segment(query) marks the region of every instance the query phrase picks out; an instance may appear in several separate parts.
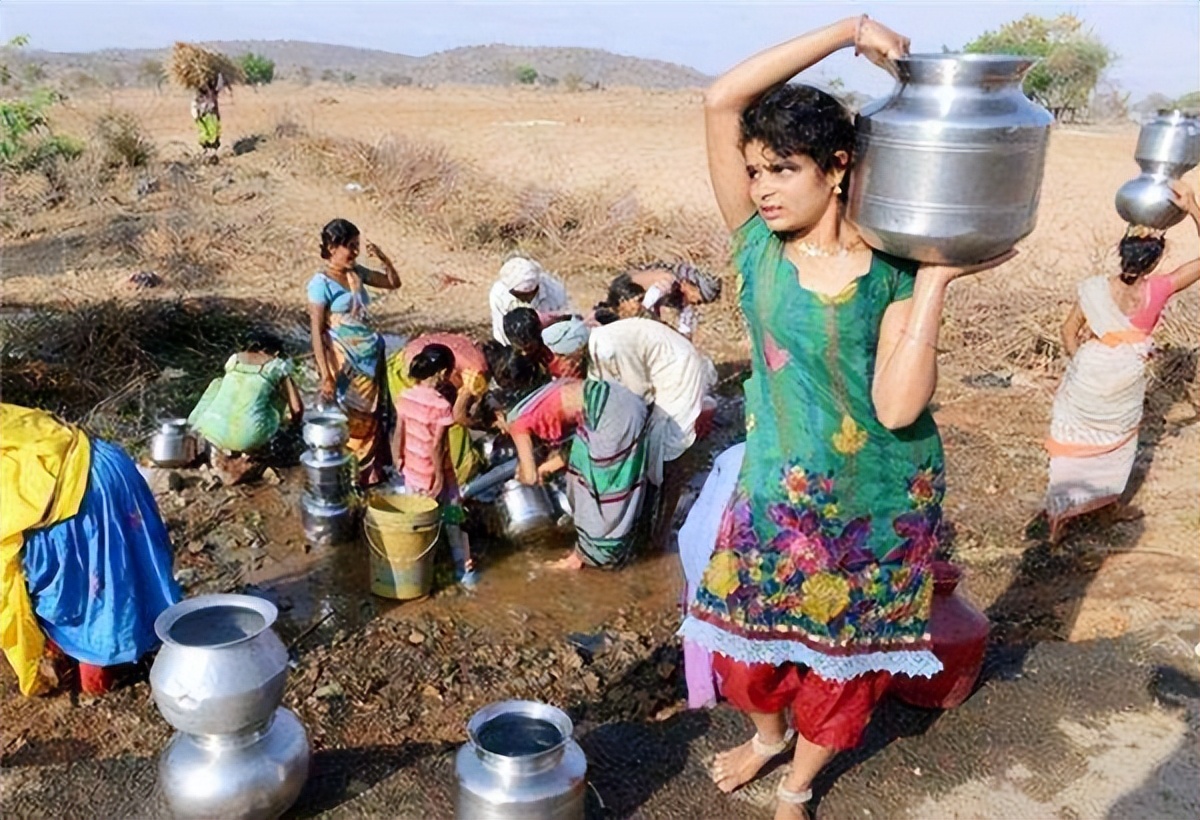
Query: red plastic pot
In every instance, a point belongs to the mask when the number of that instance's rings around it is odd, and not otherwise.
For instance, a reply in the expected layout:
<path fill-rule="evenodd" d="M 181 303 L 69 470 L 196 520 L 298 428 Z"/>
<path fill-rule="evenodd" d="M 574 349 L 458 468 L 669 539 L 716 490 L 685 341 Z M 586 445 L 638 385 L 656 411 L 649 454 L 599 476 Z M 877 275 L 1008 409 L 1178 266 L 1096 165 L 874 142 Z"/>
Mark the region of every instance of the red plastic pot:
<path fill-rule="evenodd" d="M 990 626 L 987 617 L 956 591 L 962 570 L 949 562 L 939 561 L 933 564 L 934 594 L 929 628 L 933 643 L 933 652 L 943 664 L 943 670 L 931 678 L 897 675 L 893 677 L 889 692 L 904 702 L 922 708 L 951 709 L 963 703 L 971 693 L 980 674 Z"/>

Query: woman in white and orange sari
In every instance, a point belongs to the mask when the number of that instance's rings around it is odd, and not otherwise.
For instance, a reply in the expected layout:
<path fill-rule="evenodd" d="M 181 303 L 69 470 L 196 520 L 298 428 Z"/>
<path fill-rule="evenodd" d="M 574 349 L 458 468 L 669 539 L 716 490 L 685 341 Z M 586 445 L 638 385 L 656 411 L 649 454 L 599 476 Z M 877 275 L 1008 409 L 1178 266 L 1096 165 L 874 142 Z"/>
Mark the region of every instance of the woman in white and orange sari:
<path fill-rule="evenodd" d="M 1133 226 L 1119 244 L 1121 272 L 1116 278 L 1103 275 L 1088 278 L 1079 284 L 1078 299 L 1062 328 L 1063 345 L 1072 358 L 1054 400 L 1050 433 L 1045 445 L 1050 457 L 1049 480 L 1043 515 L 1049 525 L 1051 542 L 1058 542 L 1068 520 L 1113 505 L 1123 517 L 1137 516 L 1137 510 L 1119 505 L 1134 463 L 1147 383 L 1146 362 L 1153 348 L 1151 335 L 1169 298 L 1200 280 L 1200 259 L 1191 260 L 1168 274 L 1150 275 L 1161 259 L 1166 244 L 1161 232 Z M 1200 230 L 1200 210 L 1194 193 L 1177 182 L 1174 187 L 1176 205 L 1186 211 Z"/>

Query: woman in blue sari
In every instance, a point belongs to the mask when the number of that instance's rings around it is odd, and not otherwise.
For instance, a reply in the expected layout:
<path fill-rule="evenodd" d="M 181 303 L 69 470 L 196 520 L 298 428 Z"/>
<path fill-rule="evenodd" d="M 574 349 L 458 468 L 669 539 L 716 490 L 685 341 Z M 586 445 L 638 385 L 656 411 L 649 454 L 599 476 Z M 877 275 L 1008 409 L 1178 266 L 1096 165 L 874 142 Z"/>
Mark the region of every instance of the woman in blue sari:
<path fill-rule="evenodd" d="M 360 248 L 360 231 L 354 224 L 344 219 L 334 219 L 322 229 L 321 255 L 327 262 L 325 269 L 312 277 L 307 286 L 313 351 L 320 380 L 320 396 L 325 401 L 336 400 L 349 420 L 349 448 L 357 460 L 360 484 L 369 486 L 382 480 L 384 468 L 390 463 L 389 437 L 394 417 L 386 375 L 386 360 L 383 340 L 373 327 L 367 313 L 370 297 L 364 285 L 392 291 L 400 287 L 400 277 L 388 256 L 372 243 L 367 243 L 367 251 L 383 265 L 384 272 L 370 270 L 356 263 Z"/>

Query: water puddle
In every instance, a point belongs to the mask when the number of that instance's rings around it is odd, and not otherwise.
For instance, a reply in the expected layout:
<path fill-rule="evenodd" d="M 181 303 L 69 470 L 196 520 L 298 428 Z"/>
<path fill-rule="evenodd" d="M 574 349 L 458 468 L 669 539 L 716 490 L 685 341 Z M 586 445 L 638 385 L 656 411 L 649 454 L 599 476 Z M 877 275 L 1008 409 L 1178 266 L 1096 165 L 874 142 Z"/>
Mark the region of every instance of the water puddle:
<path fill-rule="evenodd" d="M 552 569 L 546 564 L 564 556 L 571 545 L 571 538 L 554 535 L 524 540 L 519 546 L 499 541 L 484 542 L 476 589 L 468 591 L 448 581 L 448 566 L 438 573 L 439 582 L 429 598 L 402 602 L 382 598 L 371 594 L 368 548 L 361 540 L 304 551 L 294 545 L 246 577 L 254 592 L 274 602 L 281 609 L 277 628 L 286 643 L 301 637 L 318 642 L 340 631 L 354 631 L 376 617 L 406 617 L 428 614 L 452 614 L 455 620 L 479 628 L 519 628 L 542 633 L 588 632 L 611 626 L 633 607 L 662 612 L 678 605 L 683 584 L 682 570 L 676 553 L 640 557 L 620 571 L 584 570 L 574 572 Z M 443 564 L 448 563 L 448 550 L 444 544 L 438 546 Z"/>

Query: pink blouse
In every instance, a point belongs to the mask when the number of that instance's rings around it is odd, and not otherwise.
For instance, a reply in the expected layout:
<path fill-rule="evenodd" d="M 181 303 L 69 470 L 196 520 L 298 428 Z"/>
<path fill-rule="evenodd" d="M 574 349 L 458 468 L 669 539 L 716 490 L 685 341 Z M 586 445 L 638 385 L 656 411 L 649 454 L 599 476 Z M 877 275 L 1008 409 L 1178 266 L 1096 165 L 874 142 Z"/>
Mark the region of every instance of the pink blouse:
<path fill-rule="evenodd" d="M 438 439 L 453 422 L 453 407 L 434 387 L 419 385 L 405 390 L 400 397 L 396 408 L 398 423 L 403 425 L 403 474 L 407 488 L 419 492 L 427 492 L 432 490 L 436 482 L 437 470 L 443 467 L 433 460 Z"/>
<path fill-rule="evenodd" d="M 1166 304 L 1174 293 L 1174 282 L 1170 276 L 1160 275 L 1149 277 L 1145 280 L 1145 300 L 1143 306 L 1136 312 L 1129 317 L 1131 322 L 1137 329 L 1150 334 L 1154 329 Z"/>

